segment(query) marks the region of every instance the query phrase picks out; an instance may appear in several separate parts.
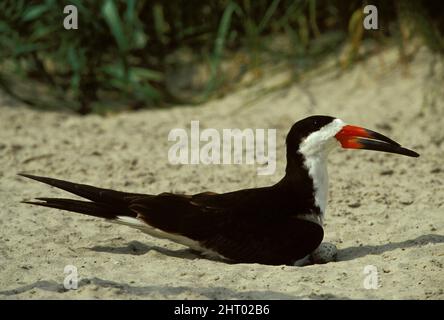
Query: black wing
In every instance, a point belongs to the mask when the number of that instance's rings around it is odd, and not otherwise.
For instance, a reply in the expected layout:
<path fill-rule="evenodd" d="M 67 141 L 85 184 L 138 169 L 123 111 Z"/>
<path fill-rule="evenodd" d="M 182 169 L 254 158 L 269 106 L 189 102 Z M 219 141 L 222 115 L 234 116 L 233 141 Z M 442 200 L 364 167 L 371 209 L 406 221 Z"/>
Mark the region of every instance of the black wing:
<path fill-rule="evenodd" d="M 323 229 L 319 224 L 303 219 L 299 215 L 285 214 L 279 211 L 279 205 L 272 206 L 268 203 L 267 196 L 272 191 L 265 188 L 243 190 L 224 194 L 200 194 L 193 196 L 179 196 L 172 194 L 164 194 L 148 199 L 134 199 L 129 207 L 150 225 L 169 233 L 179 234 L 198 242 L 201 246 L 214 251 L 227 258 L 238 262 L 272 264 L 290 264 L 306 256 L 318 247 L 323 238 Z"/>
<path fill-rule="evenodd" d="M 140 219 L 148 225 L 170 234 L 181 235 L 197 242 L 203 247 L 212 250 L 229 259 L 239 262 L 246 262 L 270 264 L 289 264 L 305 256 L 318 247 L 323 237 L 323 228 L 318 224 L 299 218 L 297 214 L 288 213 L 288 203 L 280 201 L 281 192 L 274 187 L 241 190 L 224 194 L 202 193 L 193 196 L 164 193 L 157 195 L 148 195 L 122 192 L 50 178 L 21 174 L 22 176 L 42 182 L 67 191 L 91 201 L 55 198 L 38 198 L 39 201 L 24 201 L 28 203 L 80 213 L 112 220 L 124 216 Z"/>

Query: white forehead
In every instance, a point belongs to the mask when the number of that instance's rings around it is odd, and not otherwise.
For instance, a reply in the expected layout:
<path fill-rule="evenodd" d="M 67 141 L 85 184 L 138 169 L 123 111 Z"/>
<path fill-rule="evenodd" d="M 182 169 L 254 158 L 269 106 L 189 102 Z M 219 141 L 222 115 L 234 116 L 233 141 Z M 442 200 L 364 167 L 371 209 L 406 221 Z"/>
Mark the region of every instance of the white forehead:
<path fill-rule="evenodd" d="M 306 155 L 315 152 L 320 151 L 326 147 L 325 142 L 336 141 L 335 139 L 331 139 L 347 124 L 340 119 L 336 119 L 331 122 L 323 127 L 319 130 L 312 133 L 305 138 L 300 145 L 299 150 L 302 154 Z"/>

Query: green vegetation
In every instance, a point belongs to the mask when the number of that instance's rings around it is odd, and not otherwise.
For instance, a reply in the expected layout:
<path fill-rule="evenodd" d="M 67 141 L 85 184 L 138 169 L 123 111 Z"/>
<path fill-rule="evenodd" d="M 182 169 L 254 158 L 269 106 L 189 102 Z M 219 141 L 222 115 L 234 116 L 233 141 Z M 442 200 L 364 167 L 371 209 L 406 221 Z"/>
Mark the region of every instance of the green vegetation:
<path fill-rule="evenodd" d="M 444 23 L 439 2 L 409 0 L 371 1 L 378 8 L 380 29 L 376 31 L 363 30 L 362 23 L 363 16 L 362 9 L 369 1 L 313 0 L 225 0 L 203 1 L 191 0 L 151 1 L 147 0 L 57 1 L 2 0 L 0 6 L 0 88 L 15 97 L 38 108 L 70 109 L 82 114 L 148 107 L 155 107 L 184 103 L 198 103 L 223 92 L 223 88 L 238 82 L 246 72 L 253 72 L 256 78 L 261 76 L 261 69 L 266 65 L 287 64 L 295 74 L 295 80 L 303 72 L 315 66 L 329 55 L 341 55 L 337 65 L 347 67 L 362 56 L 360 48 L 366 40 L 383 46 L 389 39 L 397 39 L 402 58 L 405 42 L 418 35 L 433 52 L 444 53 Z M 65 30 L 63 7 L 68 4 L 76 5 L 79 16 L 77 30 Z M 201 85 L 182 85 L 181 90 L 175 90 L 175 84 L 185 81 L 178 70 L 190 77 L 197 69 L 192 66 L 201 66 L 206 72 Z M 225 61 L 231 61 L 231 67 L 224 67 Z"/>

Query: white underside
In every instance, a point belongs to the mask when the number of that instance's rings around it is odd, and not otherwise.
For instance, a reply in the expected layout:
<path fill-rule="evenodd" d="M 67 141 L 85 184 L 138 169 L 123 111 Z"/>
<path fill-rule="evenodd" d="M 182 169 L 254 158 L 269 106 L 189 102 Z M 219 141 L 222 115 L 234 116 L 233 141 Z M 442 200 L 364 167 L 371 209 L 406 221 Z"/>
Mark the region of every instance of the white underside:
<path fill-rule="evenodd" d="M 199 252 L 208 257 L 213 258 L 223 259 L 227 259 L 213 250 L 202 247 L 198 242 L 184 236 L 178 234 L 168 233 L 156 228 L 151 226 L 144 221 L 138 218 L 131 217 L 125 216 L 118 216 L 116 220 L 109 220 L 112 222 L 129 226 L 140 230 L 145 233 L 154 237 L 171 240 L 172 241 L 181 244 Z"/>

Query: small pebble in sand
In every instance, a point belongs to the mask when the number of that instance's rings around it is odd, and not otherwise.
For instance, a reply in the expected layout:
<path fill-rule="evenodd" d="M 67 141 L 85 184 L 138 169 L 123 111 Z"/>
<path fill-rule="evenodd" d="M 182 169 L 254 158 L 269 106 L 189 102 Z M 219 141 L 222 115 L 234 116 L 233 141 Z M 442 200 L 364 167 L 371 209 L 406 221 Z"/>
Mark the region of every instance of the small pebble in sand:
<path fill-rule="evenodd" d="M 400 202 L 401 204 L 406 205 L 410 205 L 414 202 L 413 199 L 409 199 L 405 198 L 407 199 L 401 199 Z"/>
<path fill-rule="evenodd" d="M 353 208 L 357 208 L 361 206 L 360 202 L 356 202 L 348 204 L 348 207 Z"/>
<path fill-rule="evenodd" d="M 394 170 L 388 169 L 389 170 L 384 170 L 380 172 L 380 175 L 392 175 L 394 174 Z"/>

